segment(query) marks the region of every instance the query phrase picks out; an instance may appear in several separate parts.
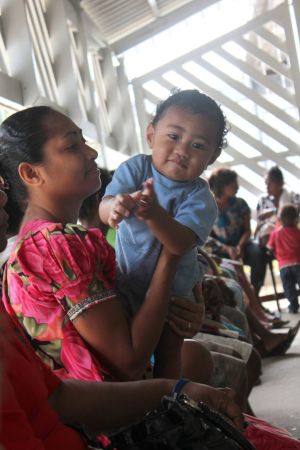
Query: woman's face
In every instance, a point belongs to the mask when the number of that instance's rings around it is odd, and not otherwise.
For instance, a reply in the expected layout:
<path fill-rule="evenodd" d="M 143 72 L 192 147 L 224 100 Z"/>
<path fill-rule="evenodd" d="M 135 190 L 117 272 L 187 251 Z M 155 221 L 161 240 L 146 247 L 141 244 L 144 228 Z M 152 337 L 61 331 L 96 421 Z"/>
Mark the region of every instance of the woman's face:
<path fill-rule="evenodd" d="M 72 196 L 82 199 L 93 193 L 99 189 L 101 185 L 100 178 L 100 171 L 95 161 L 97 156 L 97 152 L 86 144 L 81 131 L 69 118 L 62 114 L 55 112 L 47 117 L 44 123 L 49 137 L 43 147 L 43 162 L 38 166 L 43 179 L 43 188 L 48 193 L 58 199 L 65 198 L 71 200 Z"/>
<path fill-rule="evenodd" d="M 282 183 L 275 180 L 270 176 L 267 176 L 266 181 L 266 185 L 268 194 L 275 197 L 275 198 L 279 197 L 282 191 L 283 184 Z"/>
<path fill-rule="evenodd" d="M 227 198 L 230 198 L 235 197 L 236 193 L 237 194 L 239 187 L 237 181 L 232 181 L 232 182 L 224 186 L 223 191 L 223 196 Z"/>

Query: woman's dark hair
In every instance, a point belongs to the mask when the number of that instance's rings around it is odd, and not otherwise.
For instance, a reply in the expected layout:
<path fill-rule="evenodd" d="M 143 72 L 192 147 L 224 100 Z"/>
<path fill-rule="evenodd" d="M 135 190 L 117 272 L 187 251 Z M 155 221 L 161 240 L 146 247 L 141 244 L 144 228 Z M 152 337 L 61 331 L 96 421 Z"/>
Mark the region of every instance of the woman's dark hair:
<path fill-rule="evenodd" d="M 269 169 L 267 176 L 272 179 L 275 183 L 282 185 L 284 184 L 284 179 L 283 174 L 281 170 L 278 166 L 273 166 L 273 167 Z"/>
<path fill-rule="evenodd" d="M 226 118 L 220 107 L 212 98 L 197 90 L 183 90 L 175 89 L 168 98 L 157 105 L 156 112 L 152 120 L 153 127 L 157 124 L 167 110 L 171 107 L 178 107 L 190 111 L 195 114 L 201 114 L 210 120 L 215 124 L 217 131 L 217 149 L 221 151 L 227 144 L 225 137 L 229 130 L 226 122 Z"/>
<path fill-rule="evenodd" d="M 215 195 L 216 197 L 220 197 L 222 195 L 224 187 L 234 182 L 237 182 L 237 173 L 233 170 L 229 168 L 225 167 L 219 167 L 212 171 L 212 172 L 208 180 L 211 189 Z"/>
<path fill-rule="evenodd" d="M 293 204 L 287 204 L 282 207 L 282 208 L 280 212 L 280 220 L 283 226 L 292 226 L 296 224 L 294 223 L 298 220 L 299 214 L 298 208 Z"/>
<path fill-rule="evenodd" d="M 7 201 L 4 208 L 8 215 L 8 227 L 6 231 L 6 234 L 11 236 L 17 234 L 19 230 L 24 214 L 24 208 L 12 198 L 9 186 L 4 176 L 4 171 L 0 163 L 0 169 L 1 187 L 0 189 L 5 191 L 7 195 Z"/>
<path fill-rule="evenodd" d="M 26 204 L 21 202 L 17 202 L 12 196 L 10 192 L 10 190 L 8 190 L 7 192 L 6 190 L 7 196 L 7 202 L 4 209 L 8 214 L 8 227 L 6 233 L 11 236 L 14 235 L 18 234 L 20 227 L 21 223 L 23 219 L 26 207 Z"/>
<path fill-rule="evenodd" d="M 19 176 L 18 169 L 20 163 L 25 162 L 36 164 L 42 162 L 43 158 L 43 147 L 48 138 L 48 133 L 45 124 L 46 117 L 57 112 L 48 106 L 34 106 L 15 113 L 8 117 L 0 126 L 0 163 L 4 174 L 2 174 L 9 186 L 9 194 L 12 202 L 23 203 L 27 200 L 27 191 Z"/>

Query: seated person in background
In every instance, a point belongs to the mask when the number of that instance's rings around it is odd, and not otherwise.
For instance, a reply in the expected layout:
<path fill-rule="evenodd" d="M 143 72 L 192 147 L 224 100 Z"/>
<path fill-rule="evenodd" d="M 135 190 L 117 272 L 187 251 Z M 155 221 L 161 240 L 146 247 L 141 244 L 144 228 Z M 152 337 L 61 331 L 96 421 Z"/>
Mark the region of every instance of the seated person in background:
<path fill-rule="evenodd" d="M 222 246 L 220 256 L 234 260 L 241 259 L 243 263 L 249 265 L 251 269 L 250 279 L 257 296 L 260 289 L 263 285 L 266 271 L 266 259 L 264 250 L 256 243 L 251 240 L 250 215 L 250 209 L 245 200 L 236 196 L 238 190 L 237 173 L 229 168 L 225 167 L 219 167 L 213 170 L 209 178 L 209 184 L 215 196 L 219 211 L 212 230 L 211 236 L 220 242 Z"/>
<path fill-rule="evenodd" d="M 297 284 L 300 289 L 300 229 L 298 228 L 299 210 L 294 204 L 287 204 L 281 208 L 279 216 L 281 225 L 272 231 L 267 243 L 267 247 L 273 251 L 278 262 L 280 270 L 280 275 L 285 295 L 289 302 L 289 311 L 292 313 L 298 313 L 299 309 L 299 305 L 297 291 Z"/>
<path fill-rule="evenodd" d="M 6 181 L 8 195 L 27 205 L 17 243 L 14 247 L 5 269 L 3 300 L 6 309 L 13 319 L 20 322 L 30 337 L 38 355 L 61 376 L 87 380 L 102 380 L 106 377 L 113 380 L 126 380 L 142 378 L 162 332 L 169 306 L 170 288 L 177 265 L 178 258 L 163 248 L 143 305 L 136 314 L 132 321 L 128 322 L 114 289 L 115 259 L 113 250 L 106 242 L 100 229 L 88 229 L 76 224 L 82 200 L 100 188 L 99 171 L 95 162 L 97 153 L 85 143 L 80 129 L 66 116 L 46 106 L 28 108 L 11 115 L 0 125 L 0 173 Z M 199 330 L 198 305 L 179 298 L 172 304 L 169 311 L 170 321 L 181 337 L 190 337 Z M 197 380 L 201 380 L 202 368 L 206 374 L 206 364 L 210 362 L 209 354 L 202 351 L 198 364 Z M 189 378 L 197 366 L 191 357 L 184 360 L 190 362 Z M 183 354 L 187 351 L 184 344 Z"/>
<path fill-rule="evenodd" d="M 255 232 L 255 236 L 262 246 L 266 246 L 269 236 L 272 230 L 275 229 L 278 217 L 277 213 L 285 204 L 290 203 L 296 205 L 299 211 L 300 203 L 300 195 L 293 192 L 289 192 L 284 186 L 284 178 L 282 172 L 278 166 L 270 168 L 266 177 L 267 194 L 262 195 L 259 200 L 257 206 L 257 227 Z"/>
<path fill-rule="evenodd" d="M 269 328 L 269 324 L 265 321 L 258 318 L 256 310 L 253 306 L 258 299 L 253 295 L 253 291 L 246 275 L 243 270 L 243 266 L 241 262 L 227 259 L 223 260 L 218 256 L 210 255 L 218 269 L 217 270 L 222 274 L 223 265 L 225 260 L 226 276 L 223 272 L 223 280 L 226 282 L 228 276 L 233 278 L 239 282 L 243 290 L 247 297 L 250 296 L 246 302 L 244 308 L 239 307 L 241 313 L 245 312 L 250 332 L 250 337 L 251 341 L 262 357 L 280 355 L 284 354 L 288 350 L 299 330 L 299 322 L 295 327 L 291 328 L 286 332 L 278 333 L 273 333 Z M 231 289 L 233 288 L 232 283 L 226 285 Z M 241 306 L 241 300 L 236 303 Z M 232 312 L 229 318 L 233 319 Z M 285 325 L 284 321 L 281 325 Z"/>
<path fill-rule="evenodd" d="M 189 298 L 194 302 L 193 287 L 201 281 L 202 273 L 198 264 L 196 244 L 203 244 L 209 233 L 216 216 L 216 205 L 206 181 L 199 177 L 208 165 L 212 164 L 220 154 L 224 143 L 224 137 L 227 131 L 225 118 L 221 110 L 214 100 L 196 90 L 175 91 L 174 93 L 158 105 L 155 116 L 147 128 L 147 140 L 153 155 L 137 155 L 123 163 L 117 169 L 101 203 L 99 211 L 101 220 L 114 228 L 118 226 L 116 248 L 117 270 L 117 288 L 130 317 L 141 307 L 162 246 L 181 257 L 172 288 L 173 295 Z M 179 360 L 181 341 L 166 324 L 155 354 L 155 375 L 166 376 L 180 372 Z"/>

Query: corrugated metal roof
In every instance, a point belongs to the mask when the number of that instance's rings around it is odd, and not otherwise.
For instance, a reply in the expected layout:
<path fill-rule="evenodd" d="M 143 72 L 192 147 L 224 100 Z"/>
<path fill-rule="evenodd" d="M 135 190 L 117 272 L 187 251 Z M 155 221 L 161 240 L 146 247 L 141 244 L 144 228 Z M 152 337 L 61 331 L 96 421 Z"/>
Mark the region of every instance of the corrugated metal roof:
<path fill-rule="evenodd" d="M 80 5 L 86 13 L 95 24 L 108 44 L 113 47 L 116 53 L 120 53 L 141 41 L 169 27 L 191 15 L 212 4 L 218 0 L 81 0 Z"/>

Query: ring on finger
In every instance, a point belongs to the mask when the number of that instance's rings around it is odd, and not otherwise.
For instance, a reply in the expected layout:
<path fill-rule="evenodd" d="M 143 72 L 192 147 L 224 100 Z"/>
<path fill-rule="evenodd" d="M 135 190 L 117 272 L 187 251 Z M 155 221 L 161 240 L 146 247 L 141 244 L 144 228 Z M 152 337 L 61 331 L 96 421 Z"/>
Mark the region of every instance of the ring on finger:
<path fill-rule="evenodd" d="M 191 322 L 188 322 L 187 327 L 188 330 L 192 329 L 191 328 Z"/>

